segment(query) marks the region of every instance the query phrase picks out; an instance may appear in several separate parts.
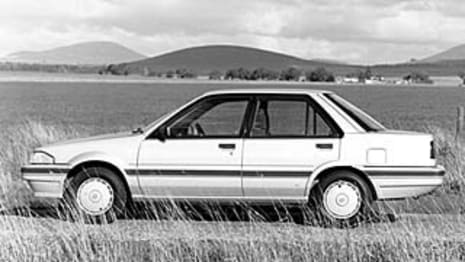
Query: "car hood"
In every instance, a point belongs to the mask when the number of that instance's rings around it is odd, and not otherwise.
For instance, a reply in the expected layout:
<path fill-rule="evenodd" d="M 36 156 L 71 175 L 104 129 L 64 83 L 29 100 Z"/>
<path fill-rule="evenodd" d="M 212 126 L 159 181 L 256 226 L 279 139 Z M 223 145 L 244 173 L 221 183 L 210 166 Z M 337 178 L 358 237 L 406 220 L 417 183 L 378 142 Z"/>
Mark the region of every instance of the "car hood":
<path fill-rule="evenodd" d="M 140 135 L 141 134 L 135 134 L 128 132 L 119 132 L 121 133 L 117 133 L 105 134 L 81 138 L 67 140 L 54 143 L 47 145 L 42 148 L 49 147 L 63 146 L 70 145 L 76 145 L 95 142 L 102 142 L 110 140 L 121 139 L 133 137 Z"/>
<path fill-rule="evenodd" d="M 52 155 L 58 163 L 67 163 L 80 155 L 89 154 L 98 154 L 109 155 L 125 159 L 129 157 L 133 158 L 136 156 L 138 147 L 143 138 L 143 134 L 134 134 L 126 132 L 125 133 L 121 133 L 102 135 L 79 139 L 73 139 L 48 145 L 35 149 L 35 151 L 43 151 Z"/>

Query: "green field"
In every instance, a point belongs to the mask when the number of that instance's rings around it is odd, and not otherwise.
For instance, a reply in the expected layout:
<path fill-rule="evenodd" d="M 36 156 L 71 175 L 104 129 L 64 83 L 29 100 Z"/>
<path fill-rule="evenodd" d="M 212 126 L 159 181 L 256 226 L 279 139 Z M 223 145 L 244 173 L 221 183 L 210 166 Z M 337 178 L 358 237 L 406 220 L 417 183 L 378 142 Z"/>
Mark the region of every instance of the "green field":
<path fill-rule="evenodd" d="M 333 90 L 360 106 L 388 127 L 431 132 L 435 135 L 440 163 L 446 166 L 448 173 L 445 185 L 432 195 L 398 202 L 380 203 L 379 208 L 385 212 L 394 212 L 399 217 L 395 220 L 368 221 L 356 228 L 336 229 L 301 225 L 295 217 L 281 211 L 272 219 L 253 209 L 245 209 L 245 219 L 226 219 L 217 208 L 207 209 L 212 219 L 204 220 L 171 204 L 160 207 L 147 206 L 140 210 L 144 215 L 129 219 L 119 220 L 115 224 L 98 226 L 62 221 L 52 207 L 50 213 L 31 208 L 30 193 L 19 178 L 19 168 L 26 160 L 33 147 L 64 139 L 99 133 L 129 129 L 153 121 L 159 116 L 207 90 L 223 88 L 276 87 L 293 88 L 298 84 L 249 84 L 234 82 L 211 83 L 197 82 L 134 83 L 74 82 L 0 82 L 0 211 L 0 261 L 237 261 L 434 261 L 459 261 L 465 259 L 465 233 L 463 229 L 465 204 L 464 185 L 464 156 L 463 143 L 454 141 L 456 106 L 465 105 L 465 93 L 464 88 L 415 86 L 367 86 L 297 85 L 303 87 Z M 12 208 L 22 206 L 19 211 Z"/>

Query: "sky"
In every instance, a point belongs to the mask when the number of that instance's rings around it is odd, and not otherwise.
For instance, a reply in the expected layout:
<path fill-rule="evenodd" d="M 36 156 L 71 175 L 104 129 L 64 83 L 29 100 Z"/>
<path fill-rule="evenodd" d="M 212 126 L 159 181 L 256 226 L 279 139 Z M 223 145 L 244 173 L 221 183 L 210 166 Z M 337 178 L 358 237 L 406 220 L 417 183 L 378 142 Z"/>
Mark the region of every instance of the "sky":
<path fill-rule="evenodd" d="M 463 0 L 269 0 L 0 0 L 0 57 L 16 51 L 38 51 L 85 41 L 115 41 L 145 55 L 152 56 L 187 47 L 214 44 L 234 44 L 281 52 L 307 59 L 320 58 L 337 60 L 351 63 L 364 64 L 406 62 L 412 58 L 423 58 L 435 53 L 460 44 L 465 44 L 465 5 Z"/>

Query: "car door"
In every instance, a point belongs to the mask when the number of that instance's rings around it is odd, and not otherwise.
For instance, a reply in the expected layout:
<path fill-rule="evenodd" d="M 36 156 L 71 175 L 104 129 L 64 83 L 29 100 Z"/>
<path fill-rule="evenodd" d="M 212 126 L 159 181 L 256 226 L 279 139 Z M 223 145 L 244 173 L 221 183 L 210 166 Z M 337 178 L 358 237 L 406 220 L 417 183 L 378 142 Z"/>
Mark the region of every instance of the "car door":
<path fill-rule="evenodd" d="M 146 197 L 153 198 L 181 198 L 185 199 L 208 198 L 228 199 L 242 197 L 241 172 L 242 148 L 243 143 L 242 136 L 244 121 L 250 101 L 249 97 L 231 95 L 227 96 L 220 96 L 208 97 L 197 102 L 177 114 L 159 127 L 153 134 L 143 141 L 140 147 L 138 162 L 138 177 L 141 188 Z M 161 139 L 157 132 L 165 133 Z"/>
<path fill-rule="evenodd" d="M 267 95 L 259 97 L 254 110 L 254 116 L 250 126 L 250 131 L 244 139 L 243 172 L 243 186 L 245 198 L 258 199 L 303 200 L 307 181 L 313 170 L 326 162 L 337 160 L 339 156 L 340 132 L 336 125 L 316 102 L 307 95 Z"/>

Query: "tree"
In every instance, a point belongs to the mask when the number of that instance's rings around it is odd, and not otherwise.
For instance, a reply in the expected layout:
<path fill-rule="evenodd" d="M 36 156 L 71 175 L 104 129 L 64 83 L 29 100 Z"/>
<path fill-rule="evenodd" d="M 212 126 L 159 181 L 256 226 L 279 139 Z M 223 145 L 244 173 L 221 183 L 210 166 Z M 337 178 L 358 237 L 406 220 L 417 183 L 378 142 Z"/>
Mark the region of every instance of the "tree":
<path fill-rule="evenodd" d="M 429 75 L 425 72 L 411 72 L 403 77 L 404 80 L 413 83 L 417 83 L 432 84 L 433 82 L 429 77 Z"/>
<path fill-rule="evenodd" d="M 227 71 L 225 75 L 225 79 L 231 79 L 229 80 L 237 79 L 246 80 L 250 80 L 252 75 L 250 71 L 249 70 L 242 67 L 239 67 L 241 68 L 227 70 Z"/>
<path fill-rule="evenodd" d="M 225 76 L 224 78 L 228 80 L 230 80 L 237 79 L 238 77 L 238 73 L 237 69 L 230 69 L 226 71 Z"/>
<path fill-rule="evenodd" d="M 373 75 L 371 71 L 371 68 L 370 67 L 366 67 L 364 71 L 360 71 L 358 75 L 359 82 L 365 82 L 365 80 L 370 79 L 371 79 Z"/>
<path fill-rule="evenodd" d="M 172 70 L 168 70 L 166 73 L 166 77 L 169 78 L 173 78 L 175 74 L 176 73 Z"/>
<path fill-rule="evenodd" d="M 279 73 L 275 71 L 261 67 L 252 71 L 252 72 L 250 76 L 250 80 L 274 80 L 278 78 L 279 78 Z"/>
<path fill-rule="evenodd" d="M 221 80 L 222 75 L 223 76 L 221 72 L 217 70 L 214 70 L 210 72 L 209 75 L 208 74 L 210 80 Z"/>
<path fill-rule="evenodd" d="M 346 74 L 345 77 L 349 78 L 353 78 L 358 77 L 359 73 L 360 72 L 350 72 Z"/>
<path fill-rule="evenodd" d="M 108 73 L 114 75 L 119 75 L 121 74 L 118 69 L 116 65 L 112 64 L 109 64 L 105 70 Z"/>
<path fill-rule="evenodd" d="M 280 73 L 276 71 L 272 70 L 268 70 L 266 76 L 265 80 L 275 80 L 279 79 Z"/>
<path fill-rule="evenodd" d="M 241 66 L 238 70 L 238 75 L 239 79 L 246 80 L 250 80 L 251 74 L 251 72 L 249 70 L 242 67 Z"/>
<path fill-rule="evenodd" d="M 266 74 L 266 69 L 262 68 L 258 68 L 254 70 L 253 70 L 250 77 L 251 80 L 260 80 L 264 79 L 264 75 Z"/>
<path fill-rule="evenodd" d="M 333 74 L 325 69 L 324 67 L 320 67 L 310 72 L 306 72 L 306 80 L 313 82 L 334 82 L 335 80 L 335 78 Z"/>
<path fill-rule="evenodd" d="M 177 77 L 184 79 L 185 78 L 195 78 L 196 76 L 196 74 L 195 74 L 191 71 L 184 68 L 180 68 L 175 70 L 175 75 L 176 73 Z"/>
<path fill-rule="evenodd" d="M 291 81 L 298 81 L 301 75 L 301 71 L 298 69 L 294 67 L 291 67 L 282 71 L 280 76 L 280 80 Z"/>

